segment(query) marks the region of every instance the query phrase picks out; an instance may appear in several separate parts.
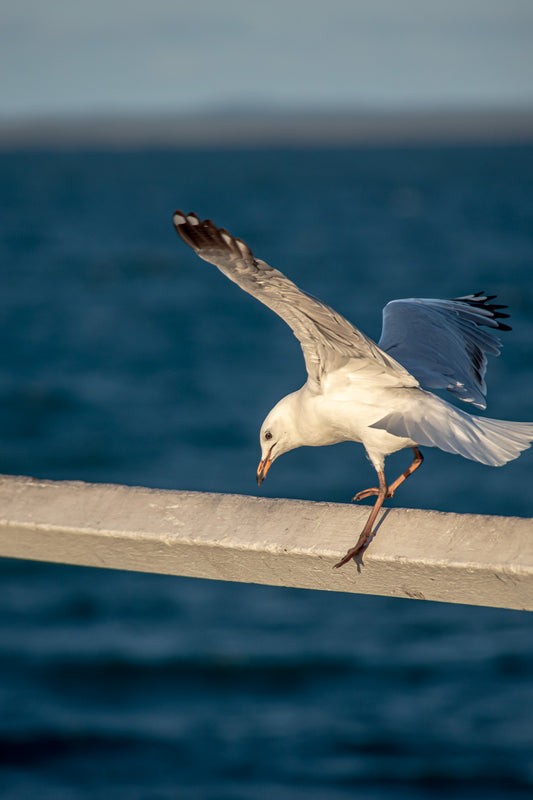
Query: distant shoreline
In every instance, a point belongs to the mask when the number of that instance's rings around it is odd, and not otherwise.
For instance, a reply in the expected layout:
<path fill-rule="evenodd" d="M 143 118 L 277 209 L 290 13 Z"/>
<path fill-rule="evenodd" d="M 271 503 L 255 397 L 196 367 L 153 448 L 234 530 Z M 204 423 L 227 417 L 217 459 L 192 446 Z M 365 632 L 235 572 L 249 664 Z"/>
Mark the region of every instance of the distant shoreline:
<path fill-rule="evenodd" d="M 36 149 L 68 149 L 105 148 L 115 150 L 154 148 L 308 147 L 388 146 L 401 145 L 454 145 L 521 144 L 533 143 L 533 109 L 523 109 L 335 112 L 303 111 L 293 112 L 232 110 L 174 115 L 150 114 L 111 115 L 101 114 L 44 118 L 0 119 L 0 151 L 16 151 Z"/>

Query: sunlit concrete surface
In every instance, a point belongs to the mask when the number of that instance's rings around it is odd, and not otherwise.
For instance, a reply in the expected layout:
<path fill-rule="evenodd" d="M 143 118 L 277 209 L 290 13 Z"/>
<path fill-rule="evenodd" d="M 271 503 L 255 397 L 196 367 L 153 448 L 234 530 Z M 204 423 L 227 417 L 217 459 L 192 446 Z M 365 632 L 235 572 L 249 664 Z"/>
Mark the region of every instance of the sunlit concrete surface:
<path fill-rule="evenodd" d="M 359 567 L 352 562 L 337 571 L 333 566 L 355 542 L 368 515 L 368 507 L 351 505 L 192 492 L 155 490 L 117 485 L 46 481 L 23 477 L 0 477 L 0 556 L 80 565 L 321 590 L 349 592 L 533 610 L 533 519 L 390 508 L 381 516 L 376 535 Z"/>

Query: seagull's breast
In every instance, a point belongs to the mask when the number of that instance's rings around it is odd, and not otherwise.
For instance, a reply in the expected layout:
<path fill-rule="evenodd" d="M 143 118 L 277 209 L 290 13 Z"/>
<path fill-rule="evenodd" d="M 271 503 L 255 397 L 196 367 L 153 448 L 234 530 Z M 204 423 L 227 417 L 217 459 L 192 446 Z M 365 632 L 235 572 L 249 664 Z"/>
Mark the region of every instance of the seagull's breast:
<path fill-rule="evenodd" d="M 311 439 L 313 444 L 332 444 L 344 441 L 360 442 L 373 450 L 377 449 L 387 454 L 411 445 L 410 440 L 402 439 L 386 432 L 371 427 L 377 422 L 390 413 L 400 410 L 405 405 L 416 401 L 416 396 L 420 390 L 411 387 L 405 388 L 395 385 L 391 386 L 390 376 L 382 372 L 377 372 L 374 376 L 363 373 L 358 381 L 353 379 L 353 374 L 345 374 L 341 370 L 328 376 L 322 383 L 322 393 L 313 395 L 310 391 L 303 393 L 300 422 L 306 427 L 306 438 Z"/>

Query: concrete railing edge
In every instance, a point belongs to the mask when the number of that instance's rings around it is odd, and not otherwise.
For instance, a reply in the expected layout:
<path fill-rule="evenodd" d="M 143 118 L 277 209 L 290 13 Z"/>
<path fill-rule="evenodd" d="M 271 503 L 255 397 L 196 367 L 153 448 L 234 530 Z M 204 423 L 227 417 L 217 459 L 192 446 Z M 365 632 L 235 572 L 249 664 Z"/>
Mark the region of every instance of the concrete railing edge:
<path fill-rule="evenodd" d="M 0 481 L 0 556 L 90 566 L 323 590 L 384 595 L 458 603 L 533 610 L 533 519 L 392 508 L 382 514 L 375 537 L 366 553 L 361 568 L 351 562 L 338 571 L 332 567 L 357 538 L 369 511 L 367 506 L 155 489 L 105 484 L 34 479 L 24 476 L 1 476 Z"/>

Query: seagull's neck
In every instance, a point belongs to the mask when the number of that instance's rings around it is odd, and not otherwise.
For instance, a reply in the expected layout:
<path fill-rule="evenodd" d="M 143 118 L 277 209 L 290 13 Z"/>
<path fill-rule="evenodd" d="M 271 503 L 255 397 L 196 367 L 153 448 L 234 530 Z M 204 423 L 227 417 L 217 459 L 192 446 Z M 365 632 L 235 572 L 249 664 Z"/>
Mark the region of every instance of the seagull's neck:
<path fill-rule="evenodd" d="M 347 438 L 341 434 L 331 424 L 330 420 L 324 416 L 323 401 L 320 395 L 313 394 L 306 384 L 301 389 L 286 396 L 279 402 L 277 407 L 283 416 L 284 421 L 290 426 L 293 447 L 306 446 L 319 446 L 337 443 Z"/>

